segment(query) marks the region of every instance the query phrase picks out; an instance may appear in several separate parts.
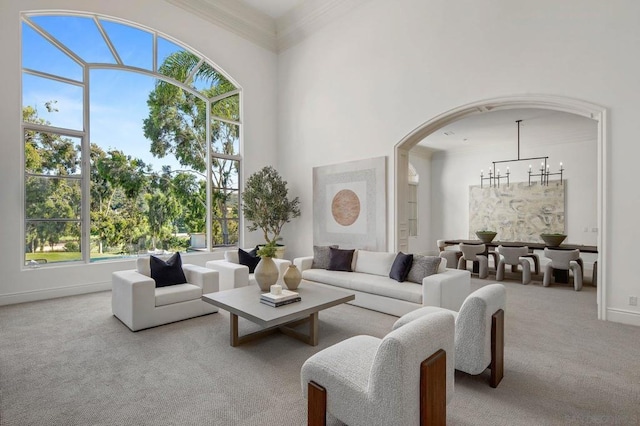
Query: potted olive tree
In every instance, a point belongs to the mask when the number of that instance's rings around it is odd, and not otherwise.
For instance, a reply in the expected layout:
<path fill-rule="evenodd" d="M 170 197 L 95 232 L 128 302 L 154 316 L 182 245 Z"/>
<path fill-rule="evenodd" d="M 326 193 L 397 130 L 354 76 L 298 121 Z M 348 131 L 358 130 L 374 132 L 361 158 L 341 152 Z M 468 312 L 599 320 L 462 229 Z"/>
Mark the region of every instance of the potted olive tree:
<path fill-rule="evenodd" d="M 262 230 L 266 245 L 276 245 L 281 239 L 280 234 L 284 224 L 300 215 L 299 198 L 289 199 L 288 194 L 287 183 L 272 166 L 266 166 L 252 174 L 246 181 L 242 200 L 244 218 L 250 223 L 247 229 L 251 231 Z M 280 246 L 276 257 L 282 258 L 284 253 L 284 246 Z"/>

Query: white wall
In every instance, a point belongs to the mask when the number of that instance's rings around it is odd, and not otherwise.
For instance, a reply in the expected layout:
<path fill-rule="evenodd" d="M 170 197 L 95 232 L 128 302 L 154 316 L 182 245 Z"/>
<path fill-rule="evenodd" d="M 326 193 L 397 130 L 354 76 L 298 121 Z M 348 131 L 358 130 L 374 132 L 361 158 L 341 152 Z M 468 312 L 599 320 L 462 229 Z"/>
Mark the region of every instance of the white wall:
<path fill-rule="evenodd" d="M 57 9 L 93 12 L 124 19 L 152 28 L 177 39 L 206 56 L 234 79 L 243 89 L 243 102 L 245 175 L 266 165 L 276 163 L 276 83 L 277 55 L 162 1 L 150 0 L 119 0 L 101 1 L 63 0 L 0 1 L 0 47 L 4 60 L 0 71 L 3 99 L 0 103 L 0 142 L 3 154 L 0 158 L 1 205 L 0 210 L 0 242 L 2 249 L 0 268 L 4 273 L 0 283 L 0 304 L 17 302 L 111 288 L 111 271 L 135 267 L 133 261 L 118 261 L 87 265 L 42 268 L 35 270 L 21 270 L 23 241 L 21 233 L 22 215 L 22 149 L 20 139 L 21 102 L 20 81 L 20 11 Z M 185 261 L 202 265 L 214 255 L 186 255 Z"/>
<path fill-rule="evenodd" d="M 606 130 L 610 148 L 604 161 L 607 173 L 606 226 L 608 245 L 600 248 L 607 264 L 607 315 L 609 319 L 640 324 L 640 307 L 628 306 L 628 296 L 640 294 L 633 252 L 625 249 L 634 245 L 639 238 L 635 219 L 640 206 L 636 179 L 630 178 L 640 153 L 640 144 L 634 143 L 640 131 L 637 95 L 640 91 L 640 56 L 632 54 L 640 43 L 640 28 L 637 24 L 640 2 L 633 0 L 559 2 L 555 0 L 486 1 L 464 0 L 453 2 L 445 0 L 370 0 L 298 45 L 280 54 L 278 74 L 278 139 L 281 155 L 280 169 L 294 184 L 294 191 L 302 197 L 303 216 L 284 231 L 293 255 L 310 254 L 312 243 L 312 167 L 346 161 L 385 155 L 389 157 L 389 200 L 393 201 L 393 146 L 422 123 L 450 109 L 488 98 L 535 93 L 575 98 L 606 106 L 609 110 Z M 393 209 L 388 209 L 389 249 L 393 240 Z M 294 161 L 286 160 L 285 153 L 293 156 Z"/>

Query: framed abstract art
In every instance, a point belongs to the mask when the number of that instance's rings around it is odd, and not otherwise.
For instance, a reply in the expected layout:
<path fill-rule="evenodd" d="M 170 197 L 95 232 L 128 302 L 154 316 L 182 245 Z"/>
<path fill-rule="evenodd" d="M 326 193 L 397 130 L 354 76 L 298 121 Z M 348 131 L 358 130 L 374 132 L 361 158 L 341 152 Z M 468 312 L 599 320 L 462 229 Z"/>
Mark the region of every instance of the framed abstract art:
<path fill-rule="evenodd" d="M 386 251 L 386 157 L 373 158 L 313 168 L 313 205 L 314 245 L 338 244 L 342 248 L 355 248 L 376 251 Z"/>

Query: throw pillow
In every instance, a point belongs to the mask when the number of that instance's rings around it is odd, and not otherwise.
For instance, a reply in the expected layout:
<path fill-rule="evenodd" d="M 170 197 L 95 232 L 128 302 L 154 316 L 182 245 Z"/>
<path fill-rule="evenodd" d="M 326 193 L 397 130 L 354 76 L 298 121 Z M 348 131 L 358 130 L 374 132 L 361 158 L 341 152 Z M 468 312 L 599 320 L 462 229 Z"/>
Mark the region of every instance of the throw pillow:
<path fill-rule="evenodd" d="M 330 253 L 330 247 L 338 248 L 338 245 L 332 245 L 328 246 L 313 246 L 314 255 L 312 264 L 311 269 L 326 269 L 329 267 Z"/>
<path fill-rule="evenodd" d="M 402 282 L 406 280 L 412 265 L 413 259 L 413 254 L 405 254 L 401 252 L 398 252 L 391 268 L 389 275 L 389 277 L 399 282 Z"/>
<path fill-rule="evenodd" d="M 438 256 L 432 256 L 414 255 L 412 265 L 407 276 L 407 280 L 415 283 L 422 284 L 423 278 L 437 273 L 441 258 Z"/>
<path fill-rule="evenodd" d="M 247 252 L 242 249 L 238 249 L 238 256 L 239 264 L 247 266 L 249 269 L 249 273 L 254 273 L 256 266 L 260 262 L 261 258 L 257 254 L 257 247 Z"/>
<path fill-rule="evenodd" d="M 182 268 L 181 258 L 179 252 L 175 252 L 166 262 L 158 257 L 151 255 L 149 260 L 150 266 L 151 278 L 155 280 L 156 287 L 162 287 L 186 283 L 187 281 Z"/>
<path fill-rule="evenodd" d="M 345 249 L 341 249 L 330 247 L 330 256 L 329 265 L 327 270 L 340 271 L 352 272 L 352 260 L 355 250 L 353 249 L 349 250 Z"/>

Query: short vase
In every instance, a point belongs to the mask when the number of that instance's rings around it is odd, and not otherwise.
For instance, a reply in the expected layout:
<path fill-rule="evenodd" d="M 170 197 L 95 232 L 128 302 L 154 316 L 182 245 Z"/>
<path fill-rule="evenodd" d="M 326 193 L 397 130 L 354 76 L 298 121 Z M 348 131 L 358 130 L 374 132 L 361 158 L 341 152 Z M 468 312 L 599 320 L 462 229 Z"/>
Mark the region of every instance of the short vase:
<path fill-rule="evenodd" d="M 297 289 L 302 279 L 301 274 L 299 270 L 296 266 L 292 264 L 288 268 L 283 277 L 284 282 L 289 290 L 293 290 Z"/>
<path fill-rule="evenodd" d="M 265 292 L 270 291 L 270 287 L 277 282 L 279 273 L 278 268 L 272 258 L 268 257 L 262 257 L 255 269 L 254 273 L 254 277 L 257 283 L 261 290 Z"/>

